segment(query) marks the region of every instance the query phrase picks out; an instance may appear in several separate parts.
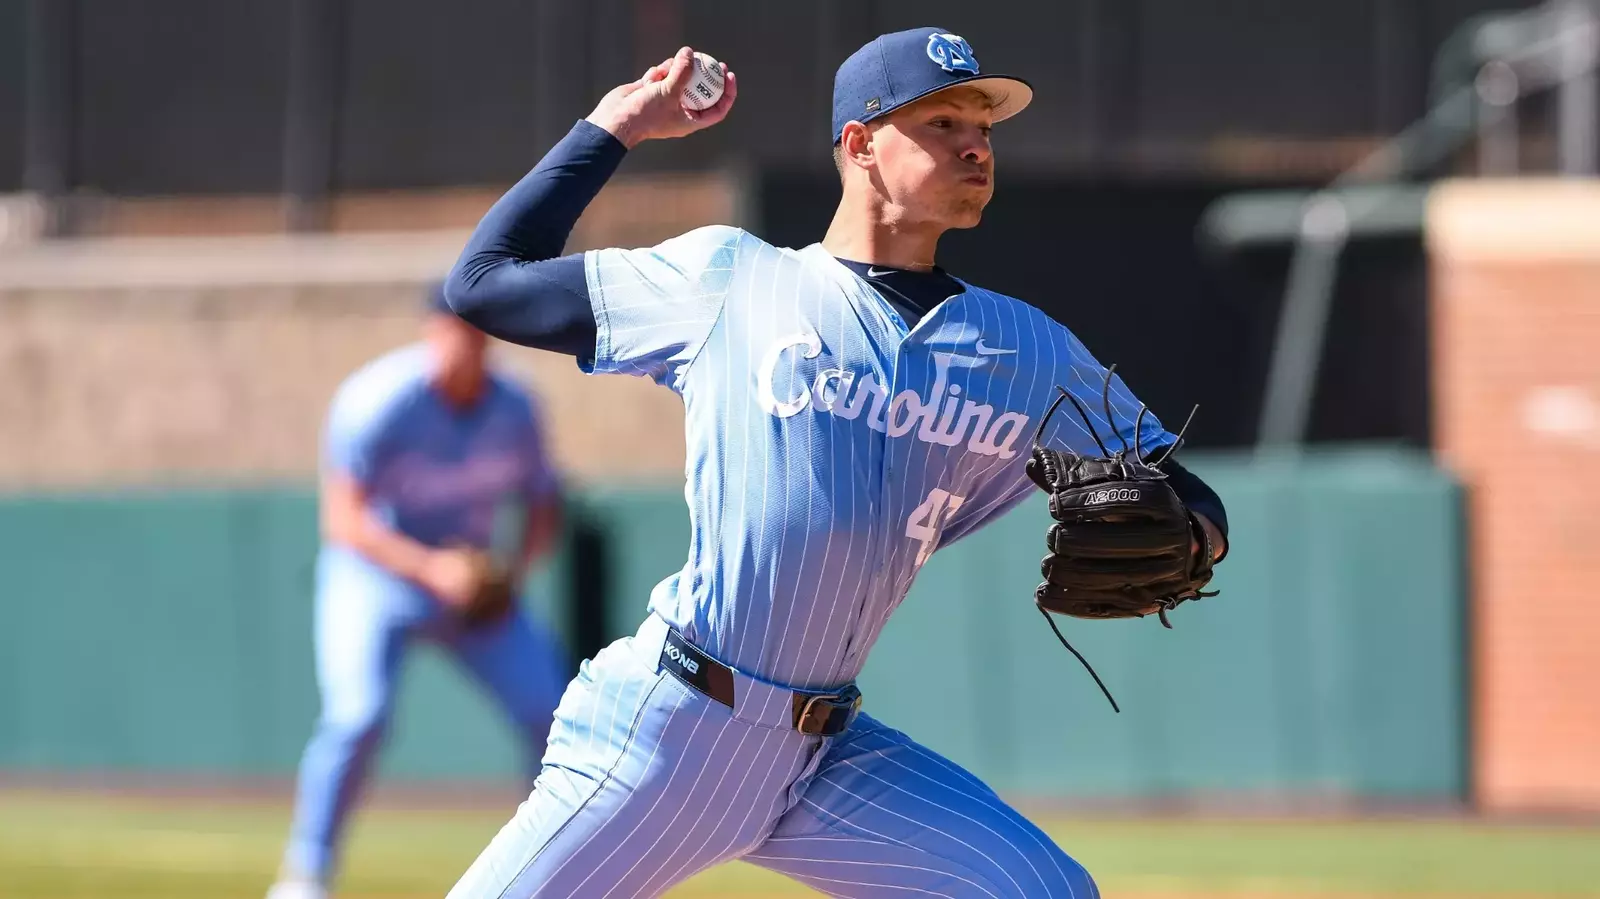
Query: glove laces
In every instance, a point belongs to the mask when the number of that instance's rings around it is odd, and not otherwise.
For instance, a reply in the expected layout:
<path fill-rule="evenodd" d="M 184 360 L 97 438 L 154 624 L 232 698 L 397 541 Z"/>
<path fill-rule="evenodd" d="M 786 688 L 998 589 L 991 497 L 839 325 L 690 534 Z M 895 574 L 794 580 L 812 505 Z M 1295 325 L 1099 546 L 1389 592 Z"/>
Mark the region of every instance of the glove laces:
<path fill-rule="evenodd" d="M 1070 644 L 1059 629 L 1053 617 L 1042 607 L 1038 607 L 1041 613 L 1058 639 L 1064 647 L 1074 655 L 1094 680 L 1110 703 L 1115 712 L 1120 714 L 1120 709 L 1112 695 L 1101 679 L 1084 656 Z"/>

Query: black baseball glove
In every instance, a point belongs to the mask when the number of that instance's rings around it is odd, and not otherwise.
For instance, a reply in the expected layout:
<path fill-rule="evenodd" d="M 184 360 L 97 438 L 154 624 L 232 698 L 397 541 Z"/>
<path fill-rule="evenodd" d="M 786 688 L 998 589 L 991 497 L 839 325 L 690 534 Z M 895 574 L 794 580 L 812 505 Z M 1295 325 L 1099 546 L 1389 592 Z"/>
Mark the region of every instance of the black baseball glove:
<path fill-rule="evenodd" d="M 1026 469 L 1031 479 L 1049 495 L 1049 511 L 1054 520 L 1047 534 L 1047 553 L 1041 564 L 1044 581 L 1035 589 L 1035 602 L 1063 644 L 1081 660 L 1116 708 L 1116 703 L 1087 662 L 1061 635 L 1049 613 L 1089 619 L 1144 617 L 1154 612 L 1168 628 L 1167 613 L 1183 602 L 1216 594 L 1204 591 L 1212 576 L 1213 548 L 1206 530 L 1178 496 L 1159 467 L 1173 447 L 1153 462 L 1142 458 L 1138 448 L 1144 408 L 1135 422 L 1134 447 L 1129 447 L 1118 428 L 1108 397 L 1114 365 L 1105 378 L 1105 414 L 1122 445 L 1117 452 L 1108 451 L 1084 407 L 1064 388 L 1040 425 Z M 1102 454 L 1094 457 L 1044 447 L 1039 441 L 1047 421 L 1064 399 L 1072 403 Z"/>

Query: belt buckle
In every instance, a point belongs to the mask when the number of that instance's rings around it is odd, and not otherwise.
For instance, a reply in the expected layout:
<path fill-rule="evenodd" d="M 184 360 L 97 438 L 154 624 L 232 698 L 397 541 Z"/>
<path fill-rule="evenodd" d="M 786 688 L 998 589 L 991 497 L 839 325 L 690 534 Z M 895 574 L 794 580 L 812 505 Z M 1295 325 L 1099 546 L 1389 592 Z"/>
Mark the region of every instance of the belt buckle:
<path fill-rule="evenodd" d="M 804 735 L 827 736 L 825 730 L 833 718 L 833 712 L 840 708 L 848 708 L 848 716 L 844 726 L 838 729 L 835 734 L 843 731 L 858 712 L 862 702 L 862 693 L 853 684 L 836 694 L 818 694 L 808 697 L 802 707 L 795 728 Z M 819 715 L 815 714 L 818 703 L 829 703 L 828 711 Z"/>

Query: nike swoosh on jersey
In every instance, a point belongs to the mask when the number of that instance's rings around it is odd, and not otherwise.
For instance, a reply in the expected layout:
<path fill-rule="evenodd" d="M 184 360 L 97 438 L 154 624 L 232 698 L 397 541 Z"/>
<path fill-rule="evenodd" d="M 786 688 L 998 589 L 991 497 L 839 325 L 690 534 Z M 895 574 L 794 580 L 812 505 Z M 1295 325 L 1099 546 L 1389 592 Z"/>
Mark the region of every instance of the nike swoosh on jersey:
<path fill-rule="evenodd" d="M 993 348 L 985 345 L 982 338 L 978 338 L 975 347 L 975 352 L 981 356 L 991 356 L 1009 354 L 1013 354 L 1018 351 L 1014 349 Z"/>
<path fill-rule="evenodd" d="M 881 277 L 898 271 L 893 269 L 885 270 L 878 270 L 869 266 L 867 273 L 868 277 Z"/>

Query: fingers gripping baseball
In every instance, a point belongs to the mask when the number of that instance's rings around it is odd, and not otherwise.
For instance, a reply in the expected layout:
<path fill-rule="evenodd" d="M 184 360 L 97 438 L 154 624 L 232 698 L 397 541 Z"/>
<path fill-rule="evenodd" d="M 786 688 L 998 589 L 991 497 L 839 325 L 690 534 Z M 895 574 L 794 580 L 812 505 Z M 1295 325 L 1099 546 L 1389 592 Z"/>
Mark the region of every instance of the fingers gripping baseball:
<path fill-rule="evenodd" d="M 587 120 L 607 130 L 630 148 L 646 140 L 683 137 L 718 123 L 726 117 L 737 97 L 738 88 L 735 74 L 722 63 L 715 64 L 722 76 L 722 93 L 713 104 L 702 109 L 694 109 L 685 104 L 684 92 L 697 77 L 695 54 L 689 47 L 683 47 L 673 57 L 647 69 L 638 80 L 617 86 L 603 98 Z"/>

